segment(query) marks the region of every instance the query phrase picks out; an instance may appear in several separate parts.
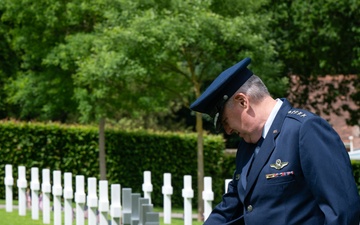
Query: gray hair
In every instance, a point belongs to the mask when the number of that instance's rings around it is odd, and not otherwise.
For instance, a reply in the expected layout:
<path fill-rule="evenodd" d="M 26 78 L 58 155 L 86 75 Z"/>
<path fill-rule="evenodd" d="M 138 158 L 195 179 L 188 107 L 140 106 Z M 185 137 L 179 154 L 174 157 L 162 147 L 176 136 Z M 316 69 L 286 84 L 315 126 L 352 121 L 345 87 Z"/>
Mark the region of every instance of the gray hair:
<path fill-rule="evenodd" d="M 236 93 L 242 93 L 246 95 L 255 102 L 260 102 L 264 97 L 269 96 L 270 96 L 270 94 L 266 86 L 263 82 L 257 75 L 253 74 L 238 90 Z"/>

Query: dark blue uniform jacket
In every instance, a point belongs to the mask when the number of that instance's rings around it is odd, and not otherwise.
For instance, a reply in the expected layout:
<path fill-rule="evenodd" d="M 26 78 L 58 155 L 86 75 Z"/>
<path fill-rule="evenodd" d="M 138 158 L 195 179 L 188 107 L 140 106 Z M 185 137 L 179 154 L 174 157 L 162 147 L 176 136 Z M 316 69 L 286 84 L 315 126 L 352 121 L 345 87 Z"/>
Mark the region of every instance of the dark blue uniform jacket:
<path fill-rule="evenodd" d="M 257 156 L 253 162 L 247 178 L 247 185 L 245 190 L 240 181 L 242 168 L 250 159 L 255 146 L 242 141 L 239 145 L 236 158 L 236 172 L 221 203 L 215 207 L 213 211 L 205 222 L 206 225 L 236 224 L 259 225 L 359 225 L 360 209 L 360 201 L 353 174 L 348 154 L 339 136 L 325 120 L 307 111 L 293 108 L 286 99 L 282 99 L 284 103 L 275 118 Z"/>

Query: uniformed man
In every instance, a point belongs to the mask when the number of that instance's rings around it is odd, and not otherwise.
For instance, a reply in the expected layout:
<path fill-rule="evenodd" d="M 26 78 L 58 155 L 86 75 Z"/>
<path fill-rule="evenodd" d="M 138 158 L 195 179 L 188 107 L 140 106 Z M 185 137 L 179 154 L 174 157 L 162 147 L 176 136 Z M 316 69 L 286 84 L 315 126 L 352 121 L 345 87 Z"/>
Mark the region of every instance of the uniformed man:
<path fill-rule="evenodd" d="M 213 116 L 216 127 L 222 127 L 227 134 L 237 133 L 242 140 L 238 148 L 236 159 L 236 170 L 221 203 L 216 206 L 206 221 L 206 225 L 236 224 L 259 225 L 359 225 L 360 211 L 360 200 L 353 174 L 348 154 L 339 136 L 325 120 L 309 111 L 293 108 L 286 99 L 273 99 L 259 77 L 255 75 L 247 68 L 251 60 L 246 58 L 220 74 L 205 91 L 191 106 L 192 110 Z"/>

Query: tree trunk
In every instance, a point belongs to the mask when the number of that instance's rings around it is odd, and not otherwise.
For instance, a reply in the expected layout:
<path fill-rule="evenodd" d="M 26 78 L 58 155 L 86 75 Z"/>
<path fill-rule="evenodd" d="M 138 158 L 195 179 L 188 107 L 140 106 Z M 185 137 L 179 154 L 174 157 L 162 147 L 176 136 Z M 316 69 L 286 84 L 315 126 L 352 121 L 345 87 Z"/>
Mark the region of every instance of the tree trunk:
<path fill-rule="evenodd" d="M 204 208 L 204 203 L 202 197 L 202 192 L 204 189 L 204 166 L 203 145 L 203 127 L 202 114 L 197 112 L 196 115 L 196 128 L 198 136 L 197 137 L 197 157 L 198 163 L 197 174 L 198 194 L 197 198 L 198 200 L 198 221 L 203 221 L 204 217 L 203 218 Z"/>
<path fill-rule="evenodd" d="M 106 161 L 105 142 L 105 118 L 103 117 L 101 117 L 99 123 L 99 162 L 100 176 L 100 180 L 106 180 Z"/>

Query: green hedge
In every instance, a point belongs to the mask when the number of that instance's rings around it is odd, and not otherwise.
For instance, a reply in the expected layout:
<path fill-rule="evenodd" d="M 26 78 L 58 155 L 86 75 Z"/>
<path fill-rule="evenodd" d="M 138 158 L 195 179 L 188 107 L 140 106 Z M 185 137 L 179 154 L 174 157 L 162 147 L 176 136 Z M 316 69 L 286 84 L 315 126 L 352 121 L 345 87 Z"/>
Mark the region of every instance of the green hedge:
<path fill-rule="evenodd" d="M 359 193 L 360 195 L 360 161 L 356 160 L 352 160 L 351 162 L 353 170 L 354 176 L 357 186 Z"/>
<path fill-rule="evenodd" d="M 197 154 L 196 133 L 163 133 L 140 131 L 124 131 L 113 129 L 106 129 L 105 136 L 106 142 L 107 177 L 109 184 L 117 183 L 124 187 L 132 188 L 134 193 L 142 193 L 143 172 L 147 170 L 151 172 L 153 188 L 152 199 L 154 205 L 162 206 L 162 198 L 161 188 L 163 184 L 163 173 L 171 173 L 174 192 L 172 199 L 174 207 L 183 207 L 183 200 L 181 193 L 184 175 L 191 175 L 193 179 L 192 185 L 195 192 L 193 204 L 196 208 L 197 184 Z M 5 164 L 13 164 L 14 192 L 14 198 L 17 198 L 17 189 L 16 185 L 17 175 L 17 166 L 21 165 L 26 166 L 28 183 L 30 180 L 30 167 L 39 167 L 40 179 L 42 168 L 48 168 L 52 171 L 57 170 L 64 172 L 70 172 L 74 175 L 81 175 L 99 178 L 98 151 L 98 127 L 82 126 L 69 126 L 53 123 L 48 124 L 36 123 L 28 123 L 12 121 L 0 121 L 0 178 L 0 186 L 4 187 Z M 228 160 L 223 154 L 224 142 L 222 136 L 204 135 L 204 158 L 205 176 L 213 177 L 213 188 L 215 195 L 215 201 L 219 202 L 224 191 L 224 178 L 231 178 L 234 169 L 227 171 L 228 166 L 224 166 Z M 0 196 L 5 196 L 4 189 L 0 187 Z"/>
<path fill-rule="evenodd" d="M 163 182 L 163 173 L 172 173 L 172 184 L 174 191 L 172 202 L 174 207 L 183 207 L 183 200 L 181 193 L 184 175 L 191 175 L 193 179 L 192 185 L 195 192 L 193 202 L 194 209 L 197 205 L 197 154 L 196 133 L 162 133 L 142 131 L 124 131 L 108 128 L 105 133 L 106 141 L 107 178 L 110 184 L 118 183 L 122 186 L 131 188 L 134 193 L 142 193 L 143 172 L 147 170 L 151 172 L 153 188 L 152 201 L 155 206 L 162 206 L 163 199 L 161 189 Z M 64 172 L 72 172 L 73 176 L 80 175 L 99 178 L 98 151 L 98 127 L 82 126 L 69 126 L 53 123 L 48 124 L 36 123 L 28 123 L 12 121 L 0 121 L 0 187 L 4 187 L 5 164 L 13 164 L 14 192 L 14 198 L 17 199 L 17 189 L 16 185 L 17 175 L 17 166 L 21 165 L 26 167 L 28 186 L 30 182 L 30 167 L 39 167 L 40 179 L 42 168 L 48 168 L 52 171 L 57 170 Z M 214 204 L 220 202 L 224 189 L 224 180 L 231 177 L 235 168 L 235 156 L 226 154 L 222 151 L 225 147 L 222 136 L 204 135 L 204 162 L 205 176 L 213 177 L 213 190 L 215 195 Z M 355 179 L 360 191 L 360 161 L 352 161 Z M 0 199 L 5 197 L 5 188 L 0 188 Z"/>

